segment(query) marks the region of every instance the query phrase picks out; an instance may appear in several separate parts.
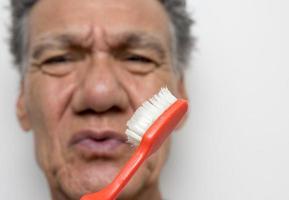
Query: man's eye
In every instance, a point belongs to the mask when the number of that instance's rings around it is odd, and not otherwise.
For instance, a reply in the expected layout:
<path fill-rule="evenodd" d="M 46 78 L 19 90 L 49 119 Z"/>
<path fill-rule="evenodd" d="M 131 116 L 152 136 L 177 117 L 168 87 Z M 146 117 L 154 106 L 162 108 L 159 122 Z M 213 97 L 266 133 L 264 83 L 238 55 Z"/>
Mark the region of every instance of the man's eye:
<path fill-rule="evenodd" d="M 123 57 L 122 56 L 122 61 L 124 61 L 124 66 L 126 66 L 126 69 L 132 73 L 136 74 L 143 75 L 147 74 L 151 72 L 155 69 L 159 67 L 161 65 L 155 60 L 157 59 L 150 58 L 153 56 L 146 56 L 135 54 L 130 54 Z"/>
<path fill-rule="evenodd" d="M 60 56 L 56 56 L 49 58 L 45 60 L 44 60 L 42 64 L 47 65 L 60 64 L 72 61 L 72 58 L 68 55 L 62 55 Z"/>
<path fill-rule="evenodd" d="M 61 76 L 65 75 L 69 73 L 74 70 L 75 64 L 71 62 L 76 62 L 78 58 L 77 55 L 69 54 L 61 54 L 63 55 L 59 55 L 48 57 L 47 59 L 43 59 L 43 60 L 39 65 L 35 65 L 37 66 L 45 73 L 49 75 L 56 76 Z"/>
<path fill-rule="evenodd" d="M 154 62 L 153 60 L 143 56 L 136 55 L 133 55 L 126 57 L 126 60 L 132 62 L 138 62 L 147 64 L 151 63 L 155 63 Z"/>

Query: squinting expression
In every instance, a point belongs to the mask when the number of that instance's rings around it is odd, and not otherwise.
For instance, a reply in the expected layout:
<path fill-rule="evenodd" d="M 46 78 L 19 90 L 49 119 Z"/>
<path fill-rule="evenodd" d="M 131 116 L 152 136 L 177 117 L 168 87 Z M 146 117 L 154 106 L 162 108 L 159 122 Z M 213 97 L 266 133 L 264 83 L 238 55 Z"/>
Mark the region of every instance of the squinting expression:
<path fill-rule="evenodd" d="M 172 43 L 169 21 L 165 11 L 160 3 L 156 0 L 41 0 L 33 8 L 29 16 L 29 45 L 27 55 L 28 63 L 17 105 L 18 116 L 22 126 L 26 130 L 32 130 L 35 136 L 36 150 L 38 163 L 46 174 L 54 199 L 78 199 L 84 193 L 100 190 L 111 181 L 133 152 L 131 146 L 127 144 L 124 132 L 126 128 L 126 122 L 141 103 L 159 90 L 161 86 L 168 86 L 175 95 L 182 96 L 182 83 L 174 74 L 172 68 Z M 131 199 L 140 192 L 151 186 L 156 187 L 160 171 L 166 157 L 169 143 L 167 143 L 143 165 L 121 195 L 122 199 Z"/>

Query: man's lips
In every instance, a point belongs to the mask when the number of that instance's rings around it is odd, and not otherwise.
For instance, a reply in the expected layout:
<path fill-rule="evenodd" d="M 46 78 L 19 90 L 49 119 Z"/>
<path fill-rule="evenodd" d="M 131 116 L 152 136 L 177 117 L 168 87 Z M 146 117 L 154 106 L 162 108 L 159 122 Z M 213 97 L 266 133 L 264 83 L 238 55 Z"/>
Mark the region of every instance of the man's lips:
<path fill-rule="evenodd" d="M 125 144 L 126 144 L 127 139 L 125 135 L 123 134 L 112 131 L 98 131 L 88 130 L 84 130 L 74 134 L 69 143 L 70 147 L 73 147 L 77 152 L 86 157 L 111 157 L 116 156 L 116 152 L 118 151 L 119 147 Z"/>

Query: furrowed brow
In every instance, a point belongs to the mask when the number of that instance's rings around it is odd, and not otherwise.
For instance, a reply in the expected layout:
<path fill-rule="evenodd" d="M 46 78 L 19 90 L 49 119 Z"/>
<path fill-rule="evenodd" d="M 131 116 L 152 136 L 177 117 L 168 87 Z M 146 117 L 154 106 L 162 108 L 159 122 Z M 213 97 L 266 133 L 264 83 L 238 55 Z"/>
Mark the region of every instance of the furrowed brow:
<path fill-rule="evenodd" d="M 116 52 L 129 49 L 147 49 L 155 51 L 162 60 L 166 56 L 166 52 L 162 44 L 159 39 L 155 37 L 145 33 L 124 33 L 115 37 L 117 41 L 111 45 L 112 50 Z M 39 44 L 35 45 L 32 51 L 32 57 L 35 59 L 39 58 L 45 51 L 50 50 L 56 50 L 63 49 L 75 46 L 80 46 L 85 39 L 73 34 L 61 34 L 63 35 L 51 36 L 47 37 L 40 40 Z"/>

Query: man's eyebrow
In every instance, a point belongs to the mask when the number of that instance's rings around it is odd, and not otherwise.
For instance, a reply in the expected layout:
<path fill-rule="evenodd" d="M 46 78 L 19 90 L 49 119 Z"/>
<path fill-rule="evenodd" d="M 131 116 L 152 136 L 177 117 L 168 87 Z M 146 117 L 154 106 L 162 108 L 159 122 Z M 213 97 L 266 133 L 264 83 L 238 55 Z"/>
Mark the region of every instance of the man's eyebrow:
<path fill-rule="evenodd" d="M 144 33 L 125 33 L 118 36 L 117 37 L 117 43 L 111 47 L 115 50 L 134 49 L 150 49 L 156 52 L 159 56 L 159 57 L 164 58 L 165 56 L 165 52 L 166 52 L 164 47 L 160 40 L 158 38 L 148 34 Z"/>
<path fill-rule="evenodd" d="M 166 52 L 160 40 L 156 37 L 149 34 L 140 32 L 132 33 L 128 32 L 113 36 L 113 42 L 110 46 L 111 50 L 116 51 L 116 52 L 128 49 L 150 49 L 156 52 L 160 58 L 164 58 Z M 36 59 L 38 58 L 47 50 L 63 49 L 82 43 L 83 38 L 81 38 L 74 34 L 60 34 L 62 35 L 50 36 L 41 39 L 39 43 L 33 47 L 32 53 L 32 57 Z"/>
<path fill-rule="evenodd" d="M 70 34 L 63 34 L 61 35 L 53 36 L 42 38 L 39 43 L 34 46 L 32 52 L 32 57 L 36 59 L 40 57 L 46 50 L 50 50 L 63 49 L 68 47 L 76 43 L 77 39 L 78 38 L 74 35 Z"/>

